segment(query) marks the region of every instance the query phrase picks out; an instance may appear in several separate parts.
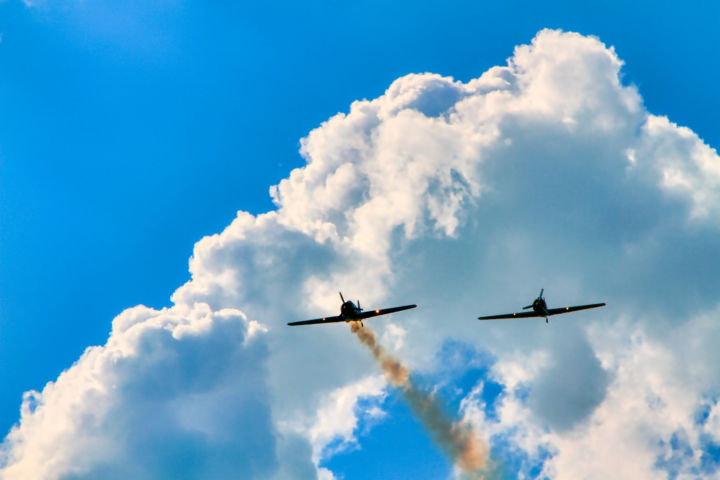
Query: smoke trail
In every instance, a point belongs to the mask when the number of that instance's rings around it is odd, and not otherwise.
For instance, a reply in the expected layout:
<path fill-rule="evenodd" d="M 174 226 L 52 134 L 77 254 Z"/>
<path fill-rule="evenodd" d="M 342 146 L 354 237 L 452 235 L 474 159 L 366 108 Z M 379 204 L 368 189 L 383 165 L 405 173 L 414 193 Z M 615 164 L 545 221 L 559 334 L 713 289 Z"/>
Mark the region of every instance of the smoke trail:
<path fill-rule="evenodd" d="M 442 450 L 464 474 L 472 474 L 474 478 L 483 478 L 480 474 L 486 466 L 487 458 L 487 448 L 478 438 L 477 434 L 468 423 L 452 420 L 444 411 L 441 404 L 433 397 L 418 389 L 411 381 L 408 369 L 402 365 L 399 361 L 390 355 L 378 344 L 372 331 L 356 322 L 351 322 L 350 326 L 352 331 L 364 345 L 368 347 L 379 364 L 388 381 L 400 388 L 403 395 L 408 401 L 412 410 L 432 437 Z"/>

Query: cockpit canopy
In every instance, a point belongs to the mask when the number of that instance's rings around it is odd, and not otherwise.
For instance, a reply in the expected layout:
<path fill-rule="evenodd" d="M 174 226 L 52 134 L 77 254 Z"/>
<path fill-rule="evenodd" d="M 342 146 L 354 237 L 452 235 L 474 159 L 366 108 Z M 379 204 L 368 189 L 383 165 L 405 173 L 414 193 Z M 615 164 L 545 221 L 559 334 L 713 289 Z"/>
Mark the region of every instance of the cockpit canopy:
<path fill-rule="evenodd" d="M 358 309 L 355 304 L 351 301 L 347 300 L 349 301 L 344 302 L 341 307 L 341 313 L 344 315 L 350 315 L 355 313 Z"/>

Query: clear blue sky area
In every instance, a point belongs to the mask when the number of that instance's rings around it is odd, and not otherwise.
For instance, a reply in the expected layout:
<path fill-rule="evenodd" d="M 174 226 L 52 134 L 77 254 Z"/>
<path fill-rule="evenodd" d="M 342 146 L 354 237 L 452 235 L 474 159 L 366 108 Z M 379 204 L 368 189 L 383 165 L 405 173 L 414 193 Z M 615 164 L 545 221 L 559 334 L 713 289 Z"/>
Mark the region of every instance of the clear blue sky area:
<path fill-rule="evenodd" d="M 0 344 L 0 428 L 4 433 L 17 421 L 22 392 L 40 388 L 73 363 L 87 346 L 105 343 L 113 316 L 132 305 L 167 306 L 172 292 L 188 279 L 187 264 L 194 242 L 227 226 L 238 209 L 258 213 L 273 209 L 267 190 L 303 162 L 298 152 L 300 137 L 357 99 L 377 97 L 396 77 L 415 72 L 433 72 L 467 81 L 509 57 L 515 45 L 528 43 L 541 28 L 558 28 L 597 36 L 624 58 L 626 80 L 637 85 L 650 111 L 690 127 L 712 146 L 720 145 L 717 37 L 720 4 L 709 2 L 543 2 L 399 1 L 299 2 L 107 1 L 48 0 L 29 7 L 17 0 L 0 2 Z M 424 444 L 417 449 L 433 451 L 401 404 L 391 398 L 389 413 L 400 412 L 362 451 L 379 451 L 407 437 Z M 334 471 L 351 471 L 362 450 L 332 459 Z M 448 468 L 439 456 L 425 458 L 442 475 Z"/>

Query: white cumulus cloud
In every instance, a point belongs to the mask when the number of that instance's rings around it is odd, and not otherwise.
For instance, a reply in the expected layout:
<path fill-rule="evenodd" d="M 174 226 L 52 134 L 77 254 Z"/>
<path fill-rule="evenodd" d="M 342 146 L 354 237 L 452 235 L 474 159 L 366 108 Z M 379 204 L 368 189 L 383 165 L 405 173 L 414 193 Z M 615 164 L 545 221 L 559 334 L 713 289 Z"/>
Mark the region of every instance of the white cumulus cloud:
<path fill-rule="evenodd" d="M 357 430 L 381 417 L 380 404 L 359 400 L 384 397 L 385 389 L 369 356 L 342 325 L 288 328 L 285 322 L 335 313 L 339 305 L 338 290 L 367 306 L 418 303 L 419 309 L 372 321 L 395 354 L 413 368 L 433 372 L 440 347 L 449 340 L 461 340 L 495 357 L 491 376 L 506 388 L 497 402 L 497 419 L 485 415 L 480 384 L 463 402 L 463 413 L 482 427 L 488 440 L 515 454 L 517 476 L 530 477 L 540 472 L 555 478 L 652 478 L 704 468 L 707 476 L 718 474 L 707 460 L 708 442 L 716 441 L 718 379 L 714 322 L 720 297 L 713 285 L 720 262 L 718 225 L 720 158 L 693 132 L 646 111 L 636 87 L 623 84 L 620 57 L 597 38 L 544 29 L 527 45 L 517 47 L 509 61 L 466 83 L 429 73 L 400 77 L 377 99 L 358 101 L 311 132 L 300 145 L 307 164 L 270 189 L 277 210 L 256 216 L 243 212 L 221 233 L 199 240 L 190 261 L 191 279 L 172 295 L 173 307 L 159 312 L 137 307 L 118 316 L 107 345 L 91 348 L 54 382 L 26 397 L 20 422 L 3 443 L 5 478 L 95 478 L 113 470 L 143 478 L 226 478 L 231 470 L 248 478 L 333 478 L 321 465 L 323 456 L 358 444 Z M 552 321 L 476 322 L 476 315 L 511 311 L 528 303 L 542 286 L 551 306 L 606 300 L 607 308 Z M 618 453 L 633 452 L 623 463 Z"/>
<path fill-rule="evenodd" d="M 78 361 L 40 392 L 26 392 L 19 425 L 10 432 L 3 445 L 4 463 L 2 479 L 109 478 L 166 478 L 169 474 L 176 478 L 226 478 L 243 472 L 249 477 L 259 477 L 273 471 L 276 461 L 274 434 L 265 375 L 267 352 L 263 327 L 246 319 L 242 312 L 232 309 L 213 311 L 204 303 L 187 307 L 177 306 L 159 311 L 143 307 L 130 308 L 114 320 L 112 332 L 106 345 L 88 348 Z"/>

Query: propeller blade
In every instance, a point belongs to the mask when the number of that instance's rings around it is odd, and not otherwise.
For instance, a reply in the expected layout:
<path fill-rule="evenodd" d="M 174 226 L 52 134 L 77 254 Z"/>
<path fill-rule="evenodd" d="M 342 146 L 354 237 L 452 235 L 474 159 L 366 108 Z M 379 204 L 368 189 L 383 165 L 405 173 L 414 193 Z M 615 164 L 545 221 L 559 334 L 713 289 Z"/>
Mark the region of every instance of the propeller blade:
<path fill-rule="evenodd" d="M 343 303 L 344 305 L 345 301 L 344 298 L 341 292 L 338 292 L 340 296 L 341 300 Z"/>
<path fill-rule="evenodd" d="M 360 302 L 359 298 L 357 301 L 357 305 L 358 309 L 362 310 L 360 303 Z"/>
<path fill-rule="evenodd" d="M 541 288 L 541 292 L 540 293 L 539 298 L 543 298 L 544 288 Z"/>
<path fill-rule="evenodd" d="M 523 307 L 523 310 L 529 309 L 533 307 L 532 303 L 531 305 L 530 305 Z"/>

